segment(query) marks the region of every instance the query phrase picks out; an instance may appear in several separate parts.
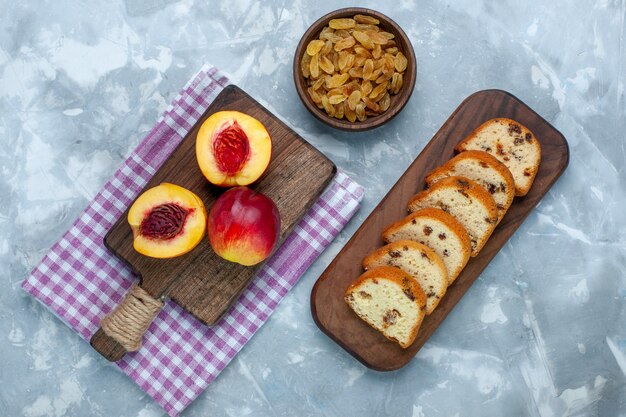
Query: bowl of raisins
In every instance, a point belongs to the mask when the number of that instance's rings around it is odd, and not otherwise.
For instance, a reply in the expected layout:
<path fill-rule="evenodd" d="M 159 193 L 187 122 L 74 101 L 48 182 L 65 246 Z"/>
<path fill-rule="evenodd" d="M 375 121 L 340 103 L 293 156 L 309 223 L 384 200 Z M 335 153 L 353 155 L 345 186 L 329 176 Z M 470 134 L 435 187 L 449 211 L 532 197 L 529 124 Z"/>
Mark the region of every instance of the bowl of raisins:
<path fill-rule="evenodd" d="M 363 131 L 378 127 L 395 117 L 406 105 L 414 89 L 416 76 L 416 62 L 414 50 L 408 37 L 393 20 L 379 12 L 363 8 L 343 8 L 320 17 L 304 34 L 297 47 L 293 65 L 293 75 L 297 92 L 304 105 L 314 117 L 333 127 L 348 131 Z"/>

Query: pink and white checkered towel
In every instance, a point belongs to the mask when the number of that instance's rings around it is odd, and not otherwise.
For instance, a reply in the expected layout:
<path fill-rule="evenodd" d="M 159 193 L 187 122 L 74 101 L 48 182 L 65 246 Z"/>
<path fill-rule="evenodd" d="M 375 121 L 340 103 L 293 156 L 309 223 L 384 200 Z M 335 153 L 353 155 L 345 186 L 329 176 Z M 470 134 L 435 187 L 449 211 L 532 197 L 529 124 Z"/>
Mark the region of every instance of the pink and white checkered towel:
<path fill-rule="evenodd" d="M 234 305 L 216 326 L 207 327 L 171 301 L 167 302 L 144 336 L 143 345 L 139 351 L 125 356 L 117 365 L 172 416 L 176 416 L 197 397 L 220 373 L 269 317 L 282 299 L 311 264 L 331 242 L 358 209 L 364 189 L 340 171 L 319 199 L 301 220 L 280 248 L 258 273 Z M 148 135 L 138 146 L 70 228 L 24 281 L 22 287 L 52 311 L 85 339 L 89 340 L 99 327 L 100 320 L 121 302 L 136 278 L 129 268 L 105 249 L 103 239 L 108 230 L 122 214 L 219 93 L 230 81 L 214 67 L 204 66 L 177 97 Z"/>

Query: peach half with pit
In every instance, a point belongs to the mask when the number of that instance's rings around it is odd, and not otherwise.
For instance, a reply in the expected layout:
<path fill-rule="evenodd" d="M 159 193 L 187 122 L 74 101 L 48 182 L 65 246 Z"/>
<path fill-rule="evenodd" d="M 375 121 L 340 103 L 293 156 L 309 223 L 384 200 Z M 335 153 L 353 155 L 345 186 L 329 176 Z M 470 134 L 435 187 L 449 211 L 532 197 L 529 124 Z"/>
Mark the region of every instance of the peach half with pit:
<path fill-rule="evenodd" d="M 265 171 L 271 159 L 272 145 L 271 137 L 263 124 L 256 119 L 246 114 L 236 111 L 221 111 L 213 114 L 205 120 L 198 131 L 196 143 L 196 155 L 199 166 L 206 179 L 214 185 L 226 187 L 248 185 L 257 180 Z"/>
<path fill-rule="evenodd" d="M 189 190 L 180 186 L 168 183 L 163 183 L 142 193 L 135 201 L 130 208 L 127 219 L 133 233 L 133 245 L 135 250 L 143 255 L 155 258 L 170 258 L 182 255 L 190 251 L 200 243 L 205 232 L 207 215 L 205 207 L 199 197 Z"/>
<path fill-rule="evenodd" d="M 261 262 L 271 255 L 279 240 L 281 223 L 279 211 L 276 205 L 270 198 L 263 194 L 246 187 L 234 187 L 225 192 L 216 200 L 209 213 L 207 227 L 209 242 L 217 255 L 229 261 L 238 263 L 245 266 L 251 266 Z"/>

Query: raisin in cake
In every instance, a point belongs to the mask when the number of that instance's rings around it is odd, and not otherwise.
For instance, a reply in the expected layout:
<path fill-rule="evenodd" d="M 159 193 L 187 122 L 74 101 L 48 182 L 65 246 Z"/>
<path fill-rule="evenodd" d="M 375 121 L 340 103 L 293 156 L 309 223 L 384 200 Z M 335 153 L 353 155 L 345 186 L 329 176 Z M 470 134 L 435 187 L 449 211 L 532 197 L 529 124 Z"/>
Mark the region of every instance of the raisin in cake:
<path fill-rule="evenodd" d="M 477 182 L 490 193 L 496 204 L 498 211 L 498 222 L 502 219 L 512 202 L 515 194 L 515 183 L 512 175 L 508 168 L 501 162 L 487 152 L 470 150 L 462 152 L 447 162 L 442 166 L 435 169 L 428 174 L 425 179 L 427 186 L 429 186 L 441 179 L 450 176 L 462 176 Z"/>
<path fill-rule="evenodd" d="M 511 172 L 515 182 L 516 196 L 523 196 L 527 194 L 533 182 L 541 160 L 541 149 L 538 141 L 531 131 L 516 121 L 505 118 L 496 118 L 483 123 L 466 138 L 456 146 L 455 150 L 459 152 L 470 150 L 481 150 L 489 153 L 502 162 Z"/>
<path fill-rule="evenodd" d="M 426 295 L 427 299 L 426 306 L 426 314 L 431 314 L 445 293 L 448 285 L 447 271 L 441 258 L 431 249 L 420 243 L 409 240 L 400 240 L 380 248 L 363 259 L 363 267 L 367 270 L 380 266 L 389 266 L 396 267 L 408 274 L 418 283 Z"/>
<path fill-rule="evenodd" d="M 409 240 L 418 242 L 431 248 L 442 260 L 446 268 L 448 276 L 448 286 L 452 283 L 460 273 L 469 260 L 471 249 L 470 239 L 464 227 L 451 215 L 437 208 L 424 208 L 413 213 L 401 220 L 392 224 L 383 232 L 382 237 L 385 242 L 389 243 L 401 240 Z"/>
<path fill-rule="evenodd" d="M 482 187 L 473 181 L 461 176 L 455 176 L 442 179 L 429 188 L 415 195 L 408 204 L 409 211 L 414 212 L 422 208 L 431 207 L 439 208 L 455 217 L 465 228 L 471 240 L 471 256 L 476 256 L 487 241 L 494 229 L 498 219 L 496 204 L 490 194 Z"/>
<path fill-rule="evenodd" d="M 345 301 L 358 316 L 389 339 L 398 343 L 404 348 L 409 347 L 414 341 L 425 314 L 426 297 L 420 287 L 410 276 L 395 267 L 381 266 L 367 271 L 350 284 L 345 293 Z"/>

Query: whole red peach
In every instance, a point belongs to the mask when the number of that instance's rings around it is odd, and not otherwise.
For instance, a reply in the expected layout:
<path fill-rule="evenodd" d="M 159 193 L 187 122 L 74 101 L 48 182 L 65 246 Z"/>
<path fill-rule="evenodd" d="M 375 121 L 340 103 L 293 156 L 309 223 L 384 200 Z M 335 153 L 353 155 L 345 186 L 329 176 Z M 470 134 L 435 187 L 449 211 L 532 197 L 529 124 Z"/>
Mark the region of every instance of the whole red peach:
<path fill-rule="evenodd" d="M 252 190 L 246 187 L 237 187 L 228 190 L 219 197 L 210 210 L 207 222 L 208 237 L 213 250 L 224 259 L 247 266 L 255 265 L 269 257 L 279 240 L 281 222 L 278 208 L 272 200 L 263 194 Z"/>

